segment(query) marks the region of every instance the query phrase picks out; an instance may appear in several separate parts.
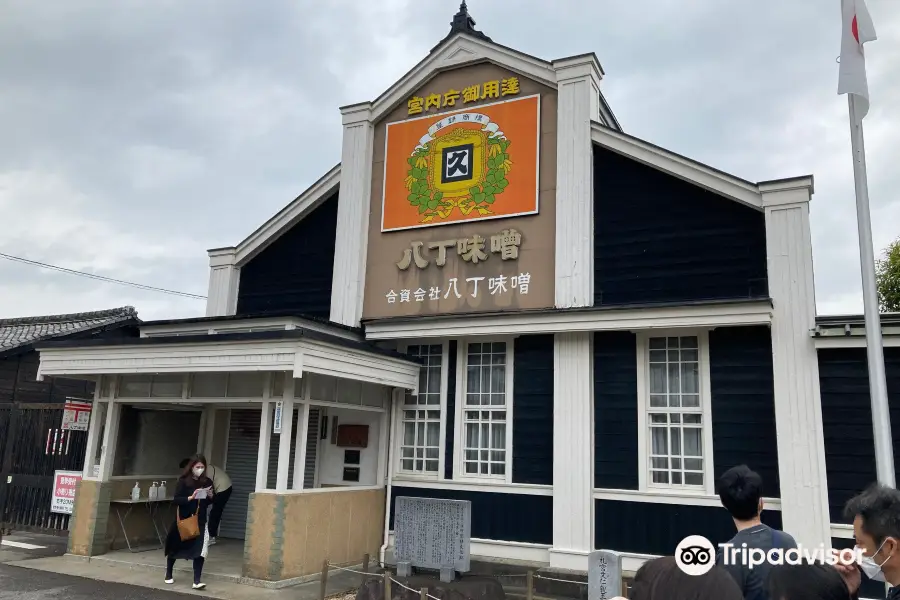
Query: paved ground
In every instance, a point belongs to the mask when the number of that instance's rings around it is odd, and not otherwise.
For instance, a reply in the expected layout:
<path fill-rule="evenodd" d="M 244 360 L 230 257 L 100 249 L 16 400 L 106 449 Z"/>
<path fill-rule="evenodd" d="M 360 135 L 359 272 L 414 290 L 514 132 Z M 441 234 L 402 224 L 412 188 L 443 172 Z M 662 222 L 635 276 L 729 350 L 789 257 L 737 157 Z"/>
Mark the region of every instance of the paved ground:
<path fill-rule="evenodd" d="M 221 600 L 319 600 L 320 584 L 316 581 L 293 587 L 275 590 L 240 584 L 212 574 L 204 578 L 208 588 L 194 592 L 191 587 L 192 578 L 186 562 L 181 571 L 176 571 L 174 586 L 163 583 L 163 570 L 101 560 L 89 560 L 65 555 L 67 538 L 17 532 L 3 537 L 0 547 L 0 600 L 183 600 L 190 597 L 215 598 Z M 336 596 L 359 585 L 359 577 L 351 574 L 336 571 L 328 580 L 327 596 Z"/>
<path fill-rule="evenodd" d="M 34 571 L 0 563 L 0 600 L 158 600 L 182 600 L 191 596 L 186 594 L 143 587 L 99 581 L 66 575 L 45 572 L 38 574 Z"/>
<path fill-rule="evenodd" d="M 16 561 L 57 556 L 61 556 L 66 552 L 67 538 L 60 536 L 56 536 L 16 532 L 4 536 L 0 542 L 0 563 L 7 563 Z"/>

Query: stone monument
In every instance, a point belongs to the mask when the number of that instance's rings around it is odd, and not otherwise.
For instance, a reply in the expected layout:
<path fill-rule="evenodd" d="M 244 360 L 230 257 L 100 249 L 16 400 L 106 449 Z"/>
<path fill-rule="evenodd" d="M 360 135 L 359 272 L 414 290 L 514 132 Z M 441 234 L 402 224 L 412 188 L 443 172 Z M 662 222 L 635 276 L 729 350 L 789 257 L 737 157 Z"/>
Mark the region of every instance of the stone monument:
<path fill-rule="evenodd" d="M 395 555 L 397 562 L 397 574 L 404 577 L 411 576 L 413 567 L 427 569 L 439 570 L 441 582 L 452 582 L 456 572 L 469 572 L 470 566 L 471 506 L 470 501 L 408 497 L 397 497 L 395 501 L 394 523 L 395 543 Z"/>
<path fill-rule="evenodd" d="M 588 600 L 608 600 L 622 595 L 622 580 L 621 557 L 617 552 L 606 550 L 600 550 L 590 553 L 588 568 Z"/>

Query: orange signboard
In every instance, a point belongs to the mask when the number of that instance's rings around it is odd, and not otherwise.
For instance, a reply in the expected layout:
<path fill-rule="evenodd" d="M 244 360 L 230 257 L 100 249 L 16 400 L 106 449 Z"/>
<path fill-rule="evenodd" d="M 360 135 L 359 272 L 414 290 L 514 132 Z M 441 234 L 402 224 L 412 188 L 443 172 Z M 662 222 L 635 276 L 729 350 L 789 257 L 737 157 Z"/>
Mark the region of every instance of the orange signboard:
<path fill-rule="evenodd" d="M 387 124 L 386 139 L 382 231 L 408 229 L 454 223 L 538 213 L 539 96 L 535 95 L 447 113 Z"/>

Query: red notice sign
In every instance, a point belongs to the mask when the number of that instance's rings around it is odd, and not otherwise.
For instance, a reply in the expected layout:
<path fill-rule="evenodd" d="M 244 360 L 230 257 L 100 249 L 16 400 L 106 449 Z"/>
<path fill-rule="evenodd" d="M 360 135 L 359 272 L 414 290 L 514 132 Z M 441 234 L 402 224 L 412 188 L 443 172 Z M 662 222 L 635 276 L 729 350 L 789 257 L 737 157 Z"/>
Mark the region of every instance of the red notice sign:
<path fill-rule="evenodd" d="M 51 512 L 62 514 L 73 514 L 76 490 L 78 482 L 82 480 L 82 473 L 70 471 L 56 471 L 54 475 L 54 486 L 51 504 Z"/>

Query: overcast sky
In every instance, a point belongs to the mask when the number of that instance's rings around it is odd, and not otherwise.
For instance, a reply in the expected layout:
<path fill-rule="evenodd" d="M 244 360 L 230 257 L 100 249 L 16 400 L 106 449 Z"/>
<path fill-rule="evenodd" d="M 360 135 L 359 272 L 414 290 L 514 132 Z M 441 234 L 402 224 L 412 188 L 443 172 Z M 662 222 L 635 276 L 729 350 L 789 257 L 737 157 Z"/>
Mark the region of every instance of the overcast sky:
<path fill-rule="evenodd" d="M 338 106 L 373 99 L 415 65 L 446 33 L 459 1 L 351 0 L 122 0 L 0 1 L 0 252 L 130 281 L 206 295 L 209 248 L 236 244 L 340 160 L 341 124 Z M 602 90 L 626 132 L 752 181 L 815 174 L 812 225 L 818 310 L 822 314 L 862 312 L 862 304 L 846 96 L 836 95 L 840 30 L 840 0 L 635 0 L 591 3 L 580 0 L 472 0 L 468 5 L 478 27 L 498 42 L 546 60 L 595 51 L 605 69 Z M 900 170 L 896 167 L 900 134 L 900 0 L 868 0 L 879 40 L 866 46 L 872 110 L 864 121 L 876 253 L 900 233 Z M 145 320 L 203 315 L 204 301 L 147 292 L 49 271 L 0 259 L 0 317 L 83 311 L 133 304 Z"/>

